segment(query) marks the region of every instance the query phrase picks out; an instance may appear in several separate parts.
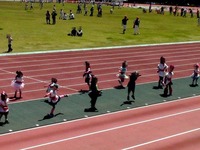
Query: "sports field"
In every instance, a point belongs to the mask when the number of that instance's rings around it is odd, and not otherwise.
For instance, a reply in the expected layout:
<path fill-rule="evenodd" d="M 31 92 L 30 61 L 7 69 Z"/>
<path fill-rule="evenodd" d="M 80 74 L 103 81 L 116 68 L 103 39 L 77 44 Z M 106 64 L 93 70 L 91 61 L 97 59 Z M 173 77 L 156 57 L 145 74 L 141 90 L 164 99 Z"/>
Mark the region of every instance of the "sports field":
<path fill-rule="evenodd" d="M 197 150 L 200 146 L 198 141 L 199 133 L 199 87 L 190 87 L 191 81 L 190 75 L 192 74 L 194 64 L 199 62 L 199 42 L 193 42 L 189 43 L 166 44 L 156 45 L 144 45 L 132 47 L 126 47 L 94 49 L 83 51 L 67 51 L 32 54 L 11 54 L 2 56 L 0 61 L 1 67 L 1 90 L 6 90 L 9 96 L 13 96 L 13 89 L 9 86 L 15 75 L 15 70 L 23 70 L 25 83 L 25 87 L 23 90 L 23 99 L 11 101 L 9 105 L 10 109 L 9 120 L 11 124 L 3 124 L 0 127 L 0 143 L 2 149 L 70 149 L 99 149 L 135 149 L 145 150 L 154 149 L 160 149 L 164 150 L 173 149 L 187 149 Z M 116 75 L 123 60 L 128 60 L 128 74 L 136 70 L 140 72 L 142 76 L 138 78 L 136 87 L 135 102 L 130 105 L 126 104 L 121 106 L 126 99 L 127 93 L 127 89 L 119 89 Z M 98 98 L 96 106 L 100 112 L 90 113 L 84 112 L 84 108 L 90 107 L 90 100 L 88 94 L 80 91 L 88 89 L 82 76 L 84 69 L 84 61 L 90 61 L 93 73 L 99 78 L 99 88 L 103 90 L 103 95 Z M 173 95 L 168 97 L 162 97 L 163 90 L 152 88 L 157 85 L 158 78 L 156 69 L 159 59 L 162 55 L 166 57 L 166 61 L 168 65 L 172 64 L 175 66 L 173 82 Z M 49 83 L 52 77 L 56 77 L 60 86 L 59 90 L 59 94 L 70 94 L 70 96 L 61 100 L 56 107 L 56 116 L 52 118 L 45 117 L 49 112 L 51 107 L 44 102 L 45 85 Z"/>

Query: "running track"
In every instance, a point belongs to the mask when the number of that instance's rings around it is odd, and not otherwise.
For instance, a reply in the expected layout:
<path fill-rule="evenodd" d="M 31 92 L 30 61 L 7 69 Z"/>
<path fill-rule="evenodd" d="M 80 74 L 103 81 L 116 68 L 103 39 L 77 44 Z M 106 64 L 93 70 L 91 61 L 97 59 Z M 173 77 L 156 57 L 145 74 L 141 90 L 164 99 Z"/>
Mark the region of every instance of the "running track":
<path fill-rule="evenodd" d="M 199 139 L 199 116 L 198 97 L 157 105 L 110 114 L 49 126 L 39 128 L 35 129 L 6 134 L 0 136 L 0 140 L 1 148 L 10 149 L 32 148 L 39 149 L 114 149 L 127 149 L 131 148 L 138 149 L 165 149 L 178 149 L 198 149 L 200 144 L 196 141 Z M 16 102 L 24 102 L 28 100 L 40 99 L 44 94 L 45 89 L 44 85 L 49 83 L 51 77 L 57 77 L 61 87 L 59 92 L 73 94 L 80 90 L 87 88 L 82 77 L 84 69 L 84 61 L 88 60 L 91 64 L 93 73 L 99 77 L 99 85 L 101 89 L 111 88 L 117 85 L 116 75 L 123 60 L 128 60 L 128 73 L 137 70 L 141 71 L 142 77 L 138 79 L 138 84 L 157 81 L 156 66 L 159 62 L 159 59 L 162 55 L 166 57 L 168 65 L 175 64 L 175 78 L 180 78 L 190 76 L 193 70 L 193 64 L 199 62 L 199 49 L 200 43 L 194 43 L 192 44 L 186 44 L 151 46 L 147 47 L 145 46 L 130 48 L 105 49 L 101 50 L 52 53 L 28 55 L 2 56 L 0 61 L 1 67 L 1 76 L 2 90 L 6 90 L 9 94 L 13 93 L 10 83 L 15 76 L 14 72 L 18 69 L 24 72 L 26 84 L 23 93 L 23 99 Z"/>

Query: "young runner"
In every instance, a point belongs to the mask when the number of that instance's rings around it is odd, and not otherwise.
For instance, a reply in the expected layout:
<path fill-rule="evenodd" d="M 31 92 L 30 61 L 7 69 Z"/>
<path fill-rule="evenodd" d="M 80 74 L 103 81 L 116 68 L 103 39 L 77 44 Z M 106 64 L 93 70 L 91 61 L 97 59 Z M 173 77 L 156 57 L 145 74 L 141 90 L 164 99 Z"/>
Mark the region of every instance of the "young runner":
<path fill-rule="evenodd" d="M 52 88 L 54 84 L 57 84 L 57 79 L 55 78 L 51 78 L 51 81 L 49 85 L 45 86 L 46 87 L 47 87 L 46 93 L 49 93 Z"/>
<path fill-rule="evenodd" d="M 83 76 L 85 79 L 85 84 L 86 82 L 89 88 L 90 91 L 90 84 L 92 75 L 91 66 L 90 68 L 90 63 L 87 61 L 85 61 L 85 73 L 84 71 Z"/>
<path fill-rule="evenodd" d="M 163 96 L 167 96 L 171 96 L 173 91 L 172 87 L 173 83 L 172 82 L 172 78 L 174 74 L 173 69 L 174 71 L 174 66 L 172 65 L 170 65 L 168 69 L 168 71 L 165 76 L 164 79 L 164 80 L 163 84 L 165 88 L 164 87 L 164 92 Z M 169 92 L 169 95 L 168 94 Z"/>
<path fill-rule="evenodd" d="M 166 73 L 168 66 L 167 66 L 165 58 L 163 56 L 161 57 L 160 58 L 160 62 L 157 67 L 157 71 L 159 78 L 158 84 L 158 88 L 162 88 L 160 89 L 164 88 L 162 86 L 163 79 Z"/>
<path fill-rule="evenodd" d="M 14 80 L 12 81 L 11 86 L 14 88 L 15 92 L 14 94 L 14 98 L 20 98 L 18 99 L 22 98 L 22 88 L 23 90 L 25 83 L 24 85 L 23 74 L 21 71 L 16 71 L 16 75 Z M 17 95 L 19 92 L 19 97 L 17 97 Z"/>
<path fill-rule="evenodd" d="M 198 86 L 199 72 L 200 72 L 199 69 L 199 64 L 198 63 L 194 65 L 194 69 L 193 73 L 191 77 L 192 78 L 192 82 L 191 86 Z"/>
<path fill-rule="evenodd" d="M 60 100 L 60 99 L 64 97 L 68 97 L 67 93 L 66 95 L 60 95 L 60 97 L 57 93 L 58 88 L 58 84 L 54 84 L 53 83 L 52 88 L 49 93 L 45 94 L 46 95 L 43 97 L 48 97 L 48 100 L 44 101 L 47 102 L 50 106 L 51 104 L 52 108 L 49 115 L 51 117 L 55 116 L 54 115 L 55 108 L 57 104 Z"/>
<path fill-rule="evenodd" d="M 139 76 L 141 76 L 138 71 L 136 71 L 132 73 L 131 74 L 129 78 L 129 81 L 127 87 L 128 87 L 128 91 L 127 100 L 130 100 L 130 96 L 129 96 L 132 91 L 132 96 L 131 96 L 134 100 L 135 98 L 135 87 L 136 81 Z"/>
<path fill-rule="evenodd" d="M 124 61 L 122 64 L 121 68 L 120 66 L 119 74 L 117 74 L 117 77 L 120 79 L 118 81 L 121 87 L 122 86 L 123 88 L 123 83 L 125 80 L 126 79 L 129 77 L 126 75 L 127 69 L 127 65 L 128 67 L 127 61 Z"/>
<path fill-rule="evenodd" d="M 9 99 L 5 91 L 4 90 L 1 94 L 0 101 L 0 121 L 3 115 L 4 117 L 5 115 L 5 119 L 4 124 L 10 123 L 8 121 L 9 108 L 8 105 Z"/>

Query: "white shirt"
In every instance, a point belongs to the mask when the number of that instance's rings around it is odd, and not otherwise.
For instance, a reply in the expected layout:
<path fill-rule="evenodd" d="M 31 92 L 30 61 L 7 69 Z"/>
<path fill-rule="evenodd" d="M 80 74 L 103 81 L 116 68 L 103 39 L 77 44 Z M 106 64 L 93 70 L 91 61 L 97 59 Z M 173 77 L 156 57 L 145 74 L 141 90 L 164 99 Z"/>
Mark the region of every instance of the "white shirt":
<path fill-rule="evenodd" d="M 165 64 L 160 64 L 162 63 L 158 64 L 158 68 L 157 66 L 158 70 L 158 75 L 162 77 L 164 77 L 166 73 L 166 69 L 168 68 L 167 64 L 163 63 Z"/>

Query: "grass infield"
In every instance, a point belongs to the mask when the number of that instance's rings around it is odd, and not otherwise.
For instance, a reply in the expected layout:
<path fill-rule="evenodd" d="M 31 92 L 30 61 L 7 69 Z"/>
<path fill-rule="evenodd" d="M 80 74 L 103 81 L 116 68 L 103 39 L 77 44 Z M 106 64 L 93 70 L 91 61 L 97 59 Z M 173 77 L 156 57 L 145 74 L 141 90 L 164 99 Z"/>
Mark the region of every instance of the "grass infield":
<path fill-rule="evenodd" d="M 31 9 L 25 10 L 25 3 L 19 2 L 0 2 L 0 49 L 0 53 L 7 51 L 7 43 L 6 34 L 10 33 L 13 38 L 13 48 L 15 53 L 20 52 L 27 52 L 38 51 L 70 49 L 83 48 L 105 47 L 110 46 L 119 46 L 143 44 L 162 43 L 174 42 L 197 41 L 200 39 L 200 28 L 197 24 L 197 19 L 195 15 L 191 19 L 188 13 L 186 18 L 170 15 L 167 9 L 165 15 L 159 15 L 154 12 L 144 14 L 141 9 L 127 8 L 120 8 L 122 9 L 115 8 L 113 14 L 110 14 L 111 6 L 103 5 L 103 17 L 97 17 L 97 9 L 96 4 L 93 18 L 89 16 L 89 11 L 91 7 L 91 3 L 87 5 L 88 9 L 88 16 L 84 16 L 83 14 L 76 14 L 77 4 L 73 4 L 67 3 L 64 5 L 56 3 L 45 3 L 43 9 L 40 9 L 39 3 L 34 3 L 32 11 Z M 45 14 L 47 10 L 52 11 L 54 4 L 56 5 L 57 14 L 57 21 L 56 25 L 47 25 L 45 21 Z M 84 34 L 83 37 L 72 37 L 66 35 L 71 31 L 72 27 L 78 27 L 82 26 Z M 69 14 L 69 10 L 72 10 L 75 14 L 75 20 L 60 20 L 59 15 L 60 9 Z M 140 28 L 140 35 L 133 35 L 133 20 L 137 17 L 139 17 L 141 21 Z M 122 30 L 121 21 L 125 14 L 129 19 L 126 34 L 122 34 Z"/>

